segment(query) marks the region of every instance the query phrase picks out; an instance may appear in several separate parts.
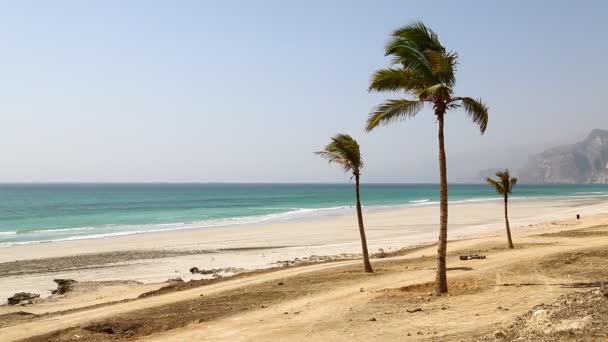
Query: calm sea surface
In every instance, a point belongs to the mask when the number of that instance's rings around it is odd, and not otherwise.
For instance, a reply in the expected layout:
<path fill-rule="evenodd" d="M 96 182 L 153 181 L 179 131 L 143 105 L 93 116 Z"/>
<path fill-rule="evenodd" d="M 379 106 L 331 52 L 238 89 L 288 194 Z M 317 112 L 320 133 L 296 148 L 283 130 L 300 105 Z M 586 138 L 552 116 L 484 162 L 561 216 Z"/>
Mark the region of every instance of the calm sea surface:
<path fill-rule="evenodd" d="M 337 213 L 354 205 L 354 188 L 352 184 L 31 184 L 0 184 L 0 245 L 58 240 L 70 240 L 132 234 L 153 231 L 199 228 L 258 222 Z M 432 205 L 438 202 L 438 186 L 431 184 L 362 184 L 362 202 L 365 207 L 401 205 Z M 573 196 L 582 197 L 608 197 L 608 185 L 518 185 L 513 196 L 523 198 L 540 198 Z M 482 184 L 470 185 L 450 185 L 449 198 L 451 202 L 496 200 L 498 196 L 487 186 Z"/>

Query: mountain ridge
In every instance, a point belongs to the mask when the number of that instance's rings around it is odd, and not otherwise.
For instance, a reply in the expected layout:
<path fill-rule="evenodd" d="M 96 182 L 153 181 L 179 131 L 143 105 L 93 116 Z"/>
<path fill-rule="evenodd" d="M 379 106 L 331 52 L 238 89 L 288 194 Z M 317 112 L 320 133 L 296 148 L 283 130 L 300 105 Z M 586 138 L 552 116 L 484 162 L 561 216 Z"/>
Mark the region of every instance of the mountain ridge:
<path fill-rule="evenodd" d="M 608 130 L 595 128 L 591 131 L 586 138 L 577 143 L 553 147 L 530 157 L 527 163 L 518 173 L 520 180 L 525 183 L 544 184 L 608 184 Z"/>

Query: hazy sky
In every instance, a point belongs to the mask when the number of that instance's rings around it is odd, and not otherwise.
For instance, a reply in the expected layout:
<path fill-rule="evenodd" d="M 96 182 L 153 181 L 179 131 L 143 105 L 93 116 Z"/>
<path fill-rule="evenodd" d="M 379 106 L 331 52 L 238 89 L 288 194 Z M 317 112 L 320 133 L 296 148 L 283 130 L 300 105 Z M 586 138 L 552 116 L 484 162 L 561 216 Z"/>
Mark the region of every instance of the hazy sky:
<path fill-rule="evenodd" d="M 471 178 L 481 167 L 515 167 L 530 151 L 561 142 L 574 142 L 593 128 L 608 128 L 606 104 L 608 72 L 608 1 L 220 1 L 0 1 L 0 181 L 241 181 L 245 182 L 302 181 L 347 181 L 340 169 L 319 159 L 311 152 L 321 149 L 333 133 L 347 132 L 359 139 L 366 162 L 364 182 L 437 182 L 437 151 L 436 124 L 429 108 L 414 119 L 366 134 L 362 131 L 369 109 L 391 95 L 366 92 L 371 72 L 388 64 L 382 50 L 391 30 L 419 18 L 436 31 L 446 46 L 461 54 L 456 94 L 483 98 L 491 107 L 489 129 L 483 137 L 462 112 L 450 112 L 446 125 L 449 177 L 457 182 Z"/>

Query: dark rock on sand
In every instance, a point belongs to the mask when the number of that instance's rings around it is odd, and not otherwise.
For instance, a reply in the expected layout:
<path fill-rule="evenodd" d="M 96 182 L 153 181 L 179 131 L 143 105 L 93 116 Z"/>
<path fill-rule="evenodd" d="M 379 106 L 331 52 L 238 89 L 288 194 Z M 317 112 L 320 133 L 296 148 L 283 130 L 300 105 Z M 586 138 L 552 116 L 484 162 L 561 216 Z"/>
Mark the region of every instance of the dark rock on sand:
<path fill-rule="evenodd" d="M 57 289 L 52 291 L 52 294 L 56 294 L 61 295 L 71 291 L 72 290 L 74 285 L 74 284 L 78 282 L 72 279 L 54 279 L 54 281 L 57 285 Z"/>
<path fill-rule="evenodd" d="M 223 270 L 219 269 L 209 269 L 211 270 L 200 269 L 197 267 L 193 267 L 189 269 L 190 273 L 195 274 L 200 274 L 205 275 L 218 273 L 219 272 Z"/>
<path fill-rule="evenodd" d="M 23 301 L 33 300 L 31 299 L 39 298 L 40 296 L 39 294 L 22 292 L 20 293 L 16 293 L 11 297 L 8 298 L 8 305 L 16 305 Z"/>
<path fill-rule="evenodd" d="M 238 273 L 242 271 L 243 271 L 243 269 L 231 267 L 216 269 L 211 269 L 207 270 L 203 269 L 199 269 L 198 267 L 193 267 L 189 269 L 190 273 L 195 274 L 207 275 L 211 274 L 224 273 Z"/>

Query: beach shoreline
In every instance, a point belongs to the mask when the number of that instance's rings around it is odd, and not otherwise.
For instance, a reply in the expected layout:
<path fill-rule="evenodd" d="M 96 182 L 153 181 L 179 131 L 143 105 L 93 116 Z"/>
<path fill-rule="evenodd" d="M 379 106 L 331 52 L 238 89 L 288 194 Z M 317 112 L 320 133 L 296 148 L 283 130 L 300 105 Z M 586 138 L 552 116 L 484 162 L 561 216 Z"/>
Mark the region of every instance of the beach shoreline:
<path fill-rule="evenodd" d="M 33 186 L 0 184 L 0 210 L 3 214 L 0 223 L 0 248 L 14 245 L 83 240 L 182 230 L 229 228 L 240 225 L 247 226 L 311 220 L 335 216 L 354 215 L 353 190 L 349 184 L 288 184 L 284 185 L 258 184 L 243 185 L 235 184 L 212 185 L 208 184 L 177 185 L 149 184 L 106 185 L 100 184 L 44 184 Z M 437 185 L 429 184 L 364 184 L 363 206 L 367 212 L 381 211 L 438 205 Z M 545 186 L 521 185 L 515 195 L 511 197 L 512 202 L 562 200 L 587 198 L 606 199 L 608 195 L 603 185 L 549 185 Z M 484 184 L 454 184 L 450 189 L 450 205 L 484 202 L 496 202 L 502 200 Z"/>
<path fill-rule="evenodd" d="M 0 248 L 0 292 L 0 298 L 5 298 L 16 292 L 36 292 L 45 297 L 49 295 L 55 278 L 67 278 L 82 281 L 115 281 L 126 280 L 147 283 L 159 283 L 171 278 L 200 279 L 201 275 L 192 275 L 189 268 L 210 269 L 236 268 L 246 270 L 255 270 L 275 267 L 283 261 L 319 256 L 359 255 L 360 244 L 354 215 L 339 215 L 223 227 L 169 231 L 93 239 L 7 246 Z M 381 250 L 388 252 L 410 247 L 435 243 L 437 233 L 437 207 L 430 205 L 366 209 L 365 217 L 369 248 L 373 254 Z M 525 233 L 532 225 L 573 218 L 578 214 L 586 217 L 608 211 L 608 204 L 598 198 L 565 198 L 545 200 L 534 199 L 513 201 L 510 208 L 512 230 L 515 235 Z M 503 234 L 502 204 L 498 201 L 480 201 L 450 205 L 450 240 L 456 240 Z"/>
<path fill-rule="evenodd" d="M 255 229 L 260 227 L 307 223 L 311 223 L 338 218 L 348 218 L 356 215 L 354 205 L 328 208 L 313 208 L 308 211 L 294 211 L 282 213 L 287 215 L 275 218 L 266 218 L 266 216 L 238 217 L 248 219 L 260 219 L 249 222 L 227 223 L 218 225 L 208 226 L 203 225 L 197 226 L 198 222 L 167 224 L 174 225 L 184 224 L 189 226 L 184 228 L 174 227 L 167 229 L 160 229 L 140 231 L 126 231 L 122 233 L 103 235 L 94 234 L 58 239 L 36 241 L 8 242 L 0 243 L 0 262 L 4 262 L 1 252 L 6 249 L 16 248 L 20 246 L 52 244 L 62 247 L 83 241 L 100 240 L 108 240 L 115 241 L 128 240 L 134 237 L 153 236 L 163 237 L 178 234 L 186 234 L 206 232 L 220 232 L 225 229 Z M 542 197 L 511 197 L 510 202 L 513 206 L 540 203 L 540 206 L 546 205 L 550 208 L 554 204 L 562 204 L 571 203 L 571 206 L 586 206 L 601 203 L 608 199 L 608 195 L 581 196 L 570 195 L 566 196 Z M 364 214 L 374 216 L 385 213 L 389 214 L 402 213 L 411 210 L 426 208 L 439 208 L 439 203 L 434 201 L 424 201 L 415 203 L 363 206 Z M 480 198 L 450 201 L 450 208 L 462 206 L 480 205 L 498 203 L 502 203 L 502 197 L 494 198 Z M 14 232 L 0 232 L 8 234 L 14 234 Z M 67 230 L 71 228 L 63 228 L 57 230 Z"/>
<path fill-rule="evenodd" d="M 511 335 L 522 331 L 510 329 L 511 319 L 534 312 L 540 303 L 563 303 L 562 296 L 580 297 L 581 291 L 598 299 L 598 284 L 605 279 L 608 227 L 607 203 L 570 202 L 528 205 L 537 215 L 527 217 L 520 207 L 514 235 L 515 249 L 509 249 L 503 232 L 488 233 L 485 237 L 450 240 L 448 254 L 450 296 L 432 297 L 436 248 L 433 243 L 415 248 L 405 248 L 372 256 L 373 274 L 363 272 L 360 258 L 356 255 L 328 262 L 311 262 L 244 273 L 223 279 L 181 282 L 143 283 L 131 281 L 79 281 L 69 293 L 14 306 L 0 306 L 0 340 L 22 340 L 32 342 L 89 340 L 103 342 L 122 337 L 153 341 L 213 340 L 308 340 L 313 341 L 392 340 L 414 335 L 423 340 L 485 340 L 500 328 Z M 577 335 L 584 341 L 608 332 L 592 331 L 604 323 L 594 326 L 575 325 Z M 475 205 L 457 209 L 456 217 L 483 210 L 483 217 L 492 215 L 491 207 Z M 481 254 L 487 259 L 462 261 L 459 257 L 464 254 Z M 586 323 L 583 311 L 570 310 L 564 313 Z M 126 253 L 132 258 L 151 257 L 145 249 Z M 138 269 L 143 272 L 153 270 L 161 259 L 149 259 L 148 266 Z M 110 253 L 93 255 L 115 258 L 127 256 Z M 382 223 L 389 224 L 390 216 L 384 215 Z M 236 250 L 261 252 L 257 249 L 242 248 Z M 556 326 L 560 321 L 549 321 L 548 326 Z M 597 302 L 580 302 L 584 305 L 598 305 Z M 242 328 L 235 329 L 235 319 Z M 57 260 L 47 259 L 43 262 L 53 263 Z M 89 268 L 83 275 L 95 270 Z"/>

